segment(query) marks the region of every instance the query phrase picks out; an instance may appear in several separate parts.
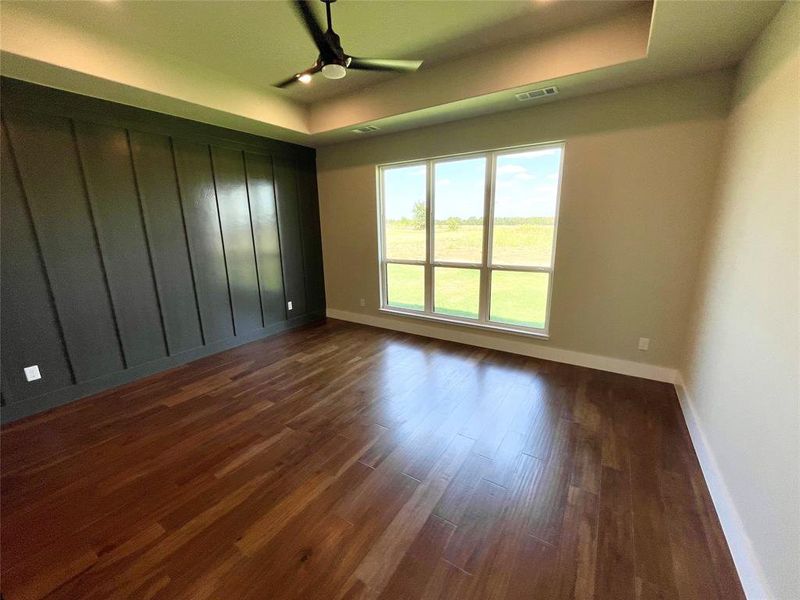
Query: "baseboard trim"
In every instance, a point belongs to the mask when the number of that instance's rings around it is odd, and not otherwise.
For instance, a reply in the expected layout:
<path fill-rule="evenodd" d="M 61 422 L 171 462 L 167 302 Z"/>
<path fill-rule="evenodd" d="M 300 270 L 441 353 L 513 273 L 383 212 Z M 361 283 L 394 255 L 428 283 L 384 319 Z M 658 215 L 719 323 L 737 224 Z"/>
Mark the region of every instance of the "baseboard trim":
<path fill-rule="evenodd" d="M 674 383 L 677 371 L 672 368 L 544 346 L 511 336 L 507 339 L 500 339 L 454 325 L 445 329 L 440 326 L 432 326 L 419 320 L 386 317 L 358 313 L 328 308 L 326 313 L 328 317 L 437 339 L 462 343 L 547 360 L 663 382 Z"/>
<path fill-rule="evenodd" d="M 681 408 L 707 487 L 709 491 L 746 596 L 750 600 L 764 600 L 776 598 L 771 592 L 764 576 L 762 568 L 743 525 L 741 518 L 731 497 L 711 447 L 708 442 L 694 407 L 693 401 L 680 372 L 676 372 L 675 386 Z"/>

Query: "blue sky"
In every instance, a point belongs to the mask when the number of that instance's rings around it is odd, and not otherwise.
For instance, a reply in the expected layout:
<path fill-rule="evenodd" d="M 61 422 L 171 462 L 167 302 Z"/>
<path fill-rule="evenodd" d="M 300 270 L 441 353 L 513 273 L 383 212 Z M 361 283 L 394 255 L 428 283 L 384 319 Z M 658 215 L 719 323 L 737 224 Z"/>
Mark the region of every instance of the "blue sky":
<path fill-rule="evenodd" d="M 495 212 L 496 217 L 516 217 L 553 216 L 555 212 L 558 173 L 561 154 L 561 148 L 548 148 L 498 156 L 497 164 Z M 474 216 L 481 217 L 483 213 L 485 158 L 481 157 L 435 163 L 435 211 L 437 220 L 454 216 L 464 218 Z M 418 201 L 425 202 L 425 165 L 390 168 L 384 171 L 386 216 L 390 221 L 404 217 L 411 218 L 413 205 Z"/>

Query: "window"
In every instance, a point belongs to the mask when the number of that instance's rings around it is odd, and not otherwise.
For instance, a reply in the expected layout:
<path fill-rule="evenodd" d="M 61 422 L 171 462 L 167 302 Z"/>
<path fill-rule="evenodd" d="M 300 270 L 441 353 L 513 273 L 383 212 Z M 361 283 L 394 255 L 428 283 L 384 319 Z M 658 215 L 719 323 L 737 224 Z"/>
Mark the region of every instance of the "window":
<path fill-rule="evenodd" d="M 548 332 L 562 161 L 564 146 L 560 143 L 439 158 L 379 167 L 379 219 L 382 310 L 448 321 L 546 336 Z"/>

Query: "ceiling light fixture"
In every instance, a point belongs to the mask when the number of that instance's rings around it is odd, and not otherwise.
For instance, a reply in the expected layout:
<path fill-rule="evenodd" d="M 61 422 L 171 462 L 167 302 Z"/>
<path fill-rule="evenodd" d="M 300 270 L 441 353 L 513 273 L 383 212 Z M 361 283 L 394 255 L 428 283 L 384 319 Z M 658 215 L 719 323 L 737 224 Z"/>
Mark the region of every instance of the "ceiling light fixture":
<path fill-rule="evenodd" d="M 313 65 L 301 73 L 313 74 L 321 72 L 326 79 L 336 80 L 344 78 L 350 69 L 365 71 L 404 72 L 415 72 L 423 62 L 419 60 L 405 60 L 362 58 L 351 56 L 345 53 L 341 45 L 339 36 L 332 28 L 331 4 L 337 0 L 323 0 L 326 10 L 327 29 L 323 30 L 323 26 L 318 20 L 312 10 L 312 0 L 293 0 L 292 4 L 313 40 L 319 52 L 317 59 Z M 283 88 L 301 81 L 298 73 L 273 85 L 279 88 Z"/>
<path fill-rule="evenodd" d="M 307 73 L 302 73 L 304 74 L 299 74 L 297 77 L 300 82 L 306 84 L 310 83 L 312 79 L 311 75 Z"/>
<path fill-rule="evenodd" d="M 330 63 L 324 65 L 321 70 L 324 77 L 328 79 L 340 79 L 345 77 L 347 73 L 346 68 L 342 65 L 334 63 Z"/>

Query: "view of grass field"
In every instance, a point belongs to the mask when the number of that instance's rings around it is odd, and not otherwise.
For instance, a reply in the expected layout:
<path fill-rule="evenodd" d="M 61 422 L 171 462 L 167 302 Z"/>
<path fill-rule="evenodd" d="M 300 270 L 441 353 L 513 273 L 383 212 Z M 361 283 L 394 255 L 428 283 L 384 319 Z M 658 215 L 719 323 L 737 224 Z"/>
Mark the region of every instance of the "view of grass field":
<path fill-rule="evenodd" d="M 547 217 L 524 219 L 496 219 L 493 231 L 493 264 L 535 266 L 550 266 L 554 227 L 554 219 Z M 434 253 L 436 261 L 481 262 L 482 235 L 483 229 L 480 220 L 473 224 L 471 219 L 466 225 L 450 221 L 436 222 L 434 234 Z M 404 259 L 425 260 L 425 231 L 423 227 L 417 228 L 414 222 L 386 221 L 386 256 L 390 259 Z"/>
<path fill-rule="evenodd" d="M 445 158 L 423 163 L 389 166 L 382 171 L 382 208 L 386 259 L 426 261 L 428 234 L 432 233 L 432 262 L 480 265 L 483 261 L 484 231 L 491 229 L 491 265 L 509 268 L 491 271 L 489 286 L 489 319 L 494 322 L 538 328 L 545 327 L 550 279 L 550 273 L 514 271 L 515 267 L 551 267 L 562 149 L 550 146 L 473 156 Z M 433 266 L 433 313 L 478 319 L 481 290 L 480 268 Z M 387 301 L 390 306 L 425 311 L 425 266 L 394 264 L 387 265 Z M 491 167 L 492 190 L 489 208 L 486 202 L 487 166 Z M 429 219 L 433 219 L 433 232 L 426 230 Z M 486 224 L 487 208 L 494 221 Z"/>
<path fill-rule="evenodd" d="M 491 295 L 491 320 L 509 324 L 543 328 L 545 321 L 549 276 L 545 273 L 531 273 L 495 271 L 492 278 Z M 525 219 L 519 218 L 496 220 L 493 233 L 493 264 L 543 266 L 550 265 L 554 219 L 546 217 Z M 435 313 L 477 319 L 479 292 L 479 271 L 475 269 L 436 267 L 434 275 Z M 451 220 L 435 223 L 434 252 L 437 261 L 481 261 L 480 250 L 482 246 L 482 226 L 479 221 L 462 223 Z M 423 266 L 388 264 L 388 302 L 390 306 L 419 310 L 424 309 L 424 270 Z M 391 259 L 412 259 L 423 260 L 425 256 L 425 231 L 410 221 L 388 221 L 386 229 L 387 257 Z"/>

